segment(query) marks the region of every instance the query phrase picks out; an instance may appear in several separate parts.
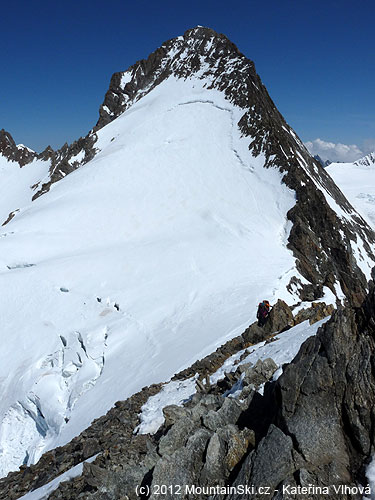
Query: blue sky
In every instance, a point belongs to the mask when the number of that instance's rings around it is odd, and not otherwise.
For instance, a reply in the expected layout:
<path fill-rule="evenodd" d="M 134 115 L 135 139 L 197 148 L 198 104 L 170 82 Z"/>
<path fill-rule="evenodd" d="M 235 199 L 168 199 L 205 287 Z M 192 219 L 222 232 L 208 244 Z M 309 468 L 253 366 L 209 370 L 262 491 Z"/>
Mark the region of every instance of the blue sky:
<path fill-rule="evenodd" d="M 255 62 L 256 68 L 275 103 L 286 119 L 304 141 L 320 140 L 332 144 L 356 145 L 361 153 L 375 148 L 374 93 L 375 3 L 371 0 L 312 1 L 308 0 L 234 1 L 191 0 L 187 2 L 167 1 L 74 1 L 16 1 L 2 4 L 0 23 L 1 53 L 2 57 L 0 127 L 10 131 L 17 143 L 23 143 L 39 151 L 49 144 L 56 148 L 85 134 L 97 121 L 98 111 L 113 72 L 124 70 L 137 60 L 146 57 L 164 41 L 181 34 L 188 28 L 201 24 L 226 34 L 244 54 Z"/>

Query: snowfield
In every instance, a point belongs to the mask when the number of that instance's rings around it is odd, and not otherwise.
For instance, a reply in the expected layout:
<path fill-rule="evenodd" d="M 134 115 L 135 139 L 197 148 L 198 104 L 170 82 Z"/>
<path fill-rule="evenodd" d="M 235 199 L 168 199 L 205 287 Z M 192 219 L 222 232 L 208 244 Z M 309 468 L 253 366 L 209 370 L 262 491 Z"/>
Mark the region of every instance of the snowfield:
<path fill-rule="evenodd" d="M 99 153 L 93 160 L 52 186 L 51 191 L 32 203 L 25 196 L 9 210 L 22 209 L 0 232 L 1 339 L 0 366 L 1 395 L 0 408 L 0 471 L 3 476 L 23 463 L 32 464 L 47 450 L 66 443 L 112 406 L 116 400 L 124 399 L 147 385 L 165 380 L 241 332 L 254 320 L 257 303 L 267 297 L 272 303 L 279 297 L 291 304 L 297 300 L 284 289 L 293 274 L 298 276 L 293 256 L 285 246 L 290 228 L 285 214 L 295 203 L 295 194 L 282 184 L 279 169 L 263 169 L 264 157 L 253 158 L 248 150 L 249 138 L 241 138 L 236 124 L 243 112 L 230 104 L 219 91 L 204 89 L 204 82 L 194 79 L 183 81 L 171 77 L 133 105 L 128 111 L 98 132 Z M 8 184 L 9 196 L 19 187 L 15 181 Z"/>

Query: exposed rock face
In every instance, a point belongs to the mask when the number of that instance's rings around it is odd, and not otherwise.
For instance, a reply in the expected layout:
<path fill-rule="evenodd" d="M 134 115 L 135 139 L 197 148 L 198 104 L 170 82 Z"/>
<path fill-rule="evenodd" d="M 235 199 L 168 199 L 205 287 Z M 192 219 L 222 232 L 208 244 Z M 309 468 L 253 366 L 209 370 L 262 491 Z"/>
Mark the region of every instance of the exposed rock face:
<path fill-rule="evenodd" d="M 36 153 L 28 148 L 22 145 L 16 145 L 10 133 L 5 131 L 4 129 L 0 129 L 0 154 L 9 160 L 18 163 L 21 167 L 33 161 L 33 159 L 37 157 Z"/>
<path fill-rule="evenodd" d="M 313 302 L 310 307 L 300 310 L 296 315 L 294 319 L 295 323 L 296 324 L 300 323 L 306 320 L 309 320 L 310 325 L 332 314 L 334 310 L 333 305 L 327 305 L 323 302 L 319 302 L 317 303 Z"/>
<path fill-rule="evenodd" d="M 373 288 L 363 307 L 357 310 L 341 309 L 334 313 L 333 319 L 322 327 L 316 336 L 308 339 L 293 362 L 285 368 L 284 372 L 275 385 L 266 387 L 265 397 L 273 398 L 274 419 L 265 436 L 260 442 L 255 453 L 247 457 L 234 484 L 248 483 L 256 485 L 267 484 L 274 490 L 285 484 L 327 486 L 344 484 L 355 486 L 357 482 L 366 484 L 364 473 L 364 464 L 373 453 L 375 441 L 373 431 L 375 392 L 374 368 L 375 364 L 375 323 L 374 319 L 375 303 L 375 293 Z M 362 498 L 345 494 L 335 495 L 332 488 L 330 498 Z M 286 495 L 279 494 L 276 498 L 290 498 Z M 322 498 L 318 495 L 311 494 L 308 498 Z M 235 495 L 229 498 L 241 498 Z"/>
<path fill-rule="evenodd" d="M 50 174 L 49 180 L 41 186 L 32 198 L 34 200 L 43 194 L 49 191 L 51 185 L 64 177 L 89 161 L 95 156 L 97 149 L 93 146 L 97 138 L 93 132 L 91 132 L 85 137 L 79 139 L 70 145 L 66 144 L 56 152 L 49 146 L 37 157 L 51 161 Z"/>
<path fill-rule="evenodd" d="M 355 165 L 362 166 L 373 167 L 375 164 L 375 152 L 373 152 L 354 162 Z"/>

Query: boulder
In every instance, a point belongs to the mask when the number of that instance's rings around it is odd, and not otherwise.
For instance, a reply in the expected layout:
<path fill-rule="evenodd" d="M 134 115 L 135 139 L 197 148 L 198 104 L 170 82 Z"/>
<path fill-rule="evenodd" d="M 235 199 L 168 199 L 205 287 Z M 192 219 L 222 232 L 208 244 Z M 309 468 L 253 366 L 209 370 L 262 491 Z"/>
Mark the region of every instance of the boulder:
<path fill-rule="evenodd" d="M 164 407 L 162 411 L 164 416 L 165 422 L 165 427 L 169 427 L 174 424 L 179 420 L 182 418 L 188 418 L 191 416 L 191 412 L 187 408 L 180 406 L 174 405 L 171 405 Z"/>
<path fill-rule="evenodd" d="M 335 307 L 331 304 L 328 305 L 324 302 L 313 302 L 309 308 L 305 308 L 301 310 L 296 314 L 295 319 L 295 324 L 298 324 L 306 320 L 309 320 L 310 325 L 332 314 Z"/>
<path fill-rule="evenodd" d="M 175 423 L 166 434 L 160 439 L 159 446 L 158 450 L 160 455 L 170 455 L 179 448 L 183 446 L 186 442 L 191 433 L 197 426 L 197 422 L 191 418 L 182 418 Z"/>
<path fill-rule="evenodd" d="M 288 305 L 284 301 L 279 299 L 276 303 L 271 310 L 267 321 L 263 328 L 265 332 L 269 334 L 274 333 L 280 332 L 290 328 L 294 325 L 294 320 L 292 311 Z"/>
<path fill-rule="evenodd" d="M 195 431 L 188 439 L 186 445 L 176 451 L 171 455 L 165 455 L 156 464 L 152 475 L 151 492 L 150 500 L 160 499 L 161 497 L 157 492 L 156 486 L 161 485 L 165 485 L 170 486 L 162 496 L 163 500 L 175 500 L 178 496 L 175 488 L 189 486 L 199 484 L 199 478 L 203 464 L 205 451 L 207 447 L 208 442 L 213 433 L 206 429 L 200 428 Z M 187 498 L 183 494 L 181 498 Z"/>
<path fill-rule="evenodd" d="M 217 431 L 219 428 L 231 423 L 235 424 L 237 421 L 240 415 L 245 408 L 234 398 L 226 397 L 221 408 L 217 411 L 211 410 L 203 416 L 203 423 L 205 427 L 213 431 Z"/>
<path fill-rule="evenodd" d="M 252 385 L 256 388 L 259 388 L 260 385 L 270 380 L 273 375 L 278 368 L 277 364 L 270 358 L 263 360 L 259 359 L 254 366 L 250 366 L 245 372 L 243 380 L 243 385 Z"/>

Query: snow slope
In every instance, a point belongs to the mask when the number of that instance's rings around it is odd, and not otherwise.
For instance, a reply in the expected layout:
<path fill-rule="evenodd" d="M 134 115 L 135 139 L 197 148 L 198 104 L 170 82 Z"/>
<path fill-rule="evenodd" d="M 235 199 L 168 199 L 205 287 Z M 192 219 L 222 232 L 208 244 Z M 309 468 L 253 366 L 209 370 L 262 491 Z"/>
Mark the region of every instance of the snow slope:
<path fill-rule="evenodd" d="M 50 163 L 42 160 L 35 160 L 21 168 L 17 162 L 10 161 L 0 154 L 0 220 L 0 226 L 8 217 L 9 213 L 22 208 L 30 203 L 31 199 L 35 192 L 31 187 L 48 177 L 48 172 Z"/>
<path fill-rule="evenodd" d="M 289 229 L 285 214 L 295 203 L 294 193 L 281 183 L 281 174 L 277 168 L 263 169 L 263 156 L 252 157 L 248 149 L 249 139 L 241 138 L 236 124 L 243 112 L 230 104 L 219 91 L 204 89 L 204 81 L 175 79 L 170 77 L 131 107 L 128 111 L 99 131 L 96 145 L 101 151 L 93 160 L 52 186 L 50 191 L 22 210 L 3 230 L 0 236 L 0 287 L 4 292 L 0 305 L 1 327 L 0 380 L 2 393 L 0 403 L 0 470 L 3 475 L 24 463 L 35 462 L 44 451 L 67 442 L 110 408 L 116 400 L 123 399 L 148 384 L 163 381 L 239 333 L 254 319 L 257 302 L 266 296 L 271 302 L 280 297 L 291 303 L 295 300 L 284 288 L 293 274 L 298 276 L 293 256 L 286 246 Z"/>
<path fill-rule="evenodd" d="M 357 210 L 373 229 L 375 229 L 375 154 L 373 153 L 353 163 L 332 163 L 326 169 L 330 175 L 356 210 Z"/>

